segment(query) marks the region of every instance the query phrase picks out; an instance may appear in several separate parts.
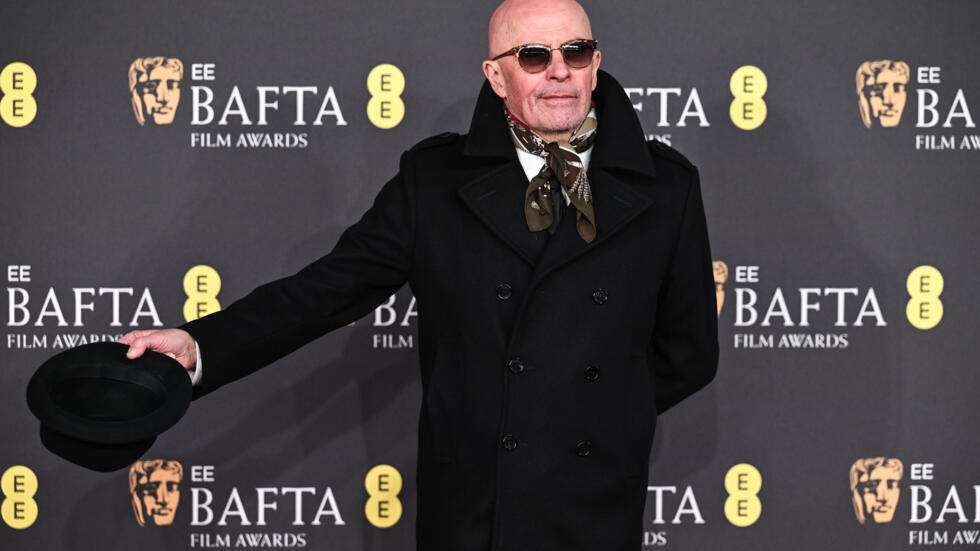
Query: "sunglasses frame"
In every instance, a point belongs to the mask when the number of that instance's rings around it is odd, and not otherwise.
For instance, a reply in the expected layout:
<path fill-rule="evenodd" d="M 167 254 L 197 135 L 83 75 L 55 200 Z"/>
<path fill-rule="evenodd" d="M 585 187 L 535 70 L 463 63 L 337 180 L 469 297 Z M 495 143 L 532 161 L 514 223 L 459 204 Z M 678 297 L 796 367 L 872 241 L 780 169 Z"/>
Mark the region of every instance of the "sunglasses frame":
<path fill-rule="evenodd" d="M 547 69 L 551 62 L 553 57 L 553 51 L 560 50 L 562 54 L 563 60 L 569 67 L 579 69 L 587 67 L 591 64 L 595 53 L 598 49 L 598 40 L 594 39 L 589 39 L 580 38 L 567 41 L 558 47 L 552 48 L 545 44 L 535 43 L 524 44 L 513 48 L 491 59 L 491 61 L 496 61 L 502 58 L 513 54 L 517 59 L 519 65 L 524 71 L 532 74 L 541 72 Z M 575 67 L 567 63 L 565 48 L 571 44 L 583 42 L 588 44 L 594 49 L 591 57 L 589 63 L 580 67 Z M 531 47 L 535 47 L 547 50 L 549 55 L 547 61 L 540 71 L 529 71 L 525 66 L 520 63 L 521 51 Z"/>

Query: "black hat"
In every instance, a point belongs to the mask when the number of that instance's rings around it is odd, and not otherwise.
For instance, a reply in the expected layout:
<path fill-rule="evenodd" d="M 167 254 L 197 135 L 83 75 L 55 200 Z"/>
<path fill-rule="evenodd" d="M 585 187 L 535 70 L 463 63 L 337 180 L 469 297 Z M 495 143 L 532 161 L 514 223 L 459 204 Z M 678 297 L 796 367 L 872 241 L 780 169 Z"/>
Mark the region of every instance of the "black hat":
<path fill-rule="evenodd" d="M 44 362 L 31 378 L 27 388 L 27 400 L 30 410 L 41 422 L 40 435 L 42 443 L 52 452 L 73 463 L 96 471 L 107 472 L 124 468 L 139 458 L 155 441 L 156 436 L 176 423 L 190 405 L 192 387 L 188 374 L 177 361 L 163 354 L 147 350 L 141 357 L 132 360 L 126 357 L 128 345 L 112 342 L 99 342 L 83 345 L 60 353 Z"/>

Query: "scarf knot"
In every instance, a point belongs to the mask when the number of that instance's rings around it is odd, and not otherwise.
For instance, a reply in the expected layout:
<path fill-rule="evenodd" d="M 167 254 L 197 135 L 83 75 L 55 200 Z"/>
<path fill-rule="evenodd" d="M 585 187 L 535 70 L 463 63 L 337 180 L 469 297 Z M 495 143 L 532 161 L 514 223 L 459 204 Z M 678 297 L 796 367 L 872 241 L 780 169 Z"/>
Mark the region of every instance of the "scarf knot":
<path fill-rule="evenodd" d="M 547 229 L 553 234 L 561 218 L 561 192 L 552 188 L 553 180 L 563 188 L 576 212 L 576 229 L 583 240 L 590 244 L 597 233 L 591 191 L 586 171 L 579 154 L 593 146 L 597 125 L 596 113 L 593 106 L 568 141 L 547 142 L 514 117 L 505 108 L 505 114 L 515 146 L 526 152 L 543 158 L 545 163 L 540 172 L 532 178 L 525 192 L 524 211 L 530 232 Z"/>

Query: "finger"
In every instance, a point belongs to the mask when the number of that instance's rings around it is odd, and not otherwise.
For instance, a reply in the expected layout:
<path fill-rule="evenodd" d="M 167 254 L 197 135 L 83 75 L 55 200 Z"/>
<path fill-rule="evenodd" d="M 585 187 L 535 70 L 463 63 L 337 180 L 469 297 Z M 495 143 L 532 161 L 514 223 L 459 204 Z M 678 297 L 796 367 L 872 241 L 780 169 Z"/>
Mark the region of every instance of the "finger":
<path fill-rule="evenodd" d="M 130 347 L 126 354 L 127 358 L 134 359 L 142 356 L 145 351 L 147 347 L 146 339 L 141 338 L 137 338 L 134 342 L 130 344 Z"/>
<path fill-rule="evenodd" d="M 126 334 L 116 341 L 123 344 L 130 344 L 138 338 L 148 335 L 156 331 L 157 330 L 135 330 Z"/>

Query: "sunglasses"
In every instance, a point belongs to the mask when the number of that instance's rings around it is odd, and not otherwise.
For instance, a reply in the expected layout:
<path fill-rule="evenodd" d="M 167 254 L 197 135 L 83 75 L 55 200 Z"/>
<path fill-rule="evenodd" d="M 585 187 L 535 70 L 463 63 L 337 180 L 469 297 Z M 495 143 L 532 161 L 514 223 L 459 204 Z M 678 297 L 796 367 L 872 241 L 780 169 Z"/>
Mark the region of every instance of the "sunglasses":
<path fill-rule="evenodd" d="M 593 39 L 573 39 L 554 49 L 542 44 L 527 44 L 515 47 L 491 59 L 495 61 L 509 55 L 515 55 L 521 68 L 527 73 L 537 73 L 543 71 L 550 65 L 553 50 L 560 50 L 565 64 L 573 68 L 579 69 L 589 66 L 597 49 L 598 41 Z"/>

